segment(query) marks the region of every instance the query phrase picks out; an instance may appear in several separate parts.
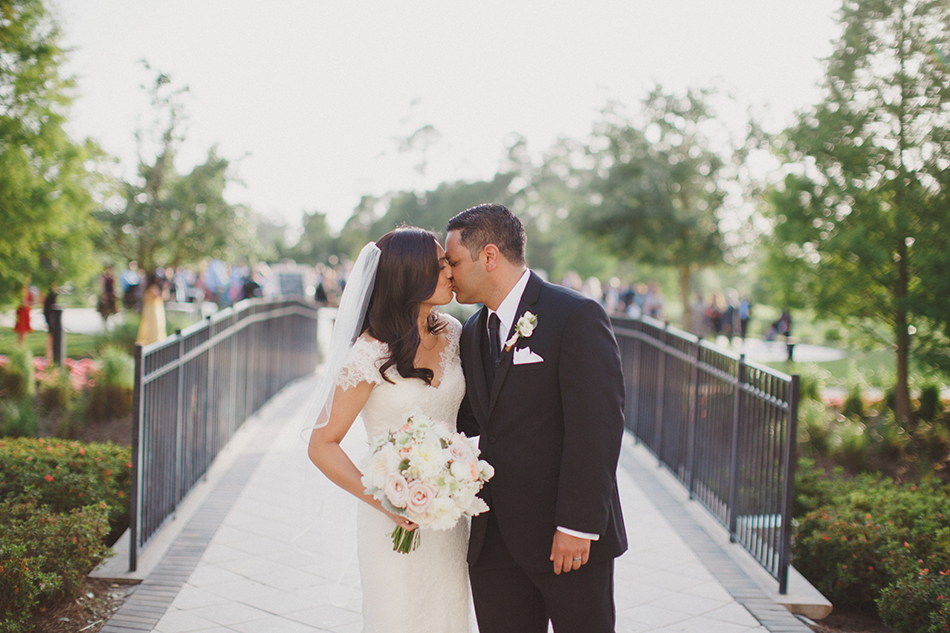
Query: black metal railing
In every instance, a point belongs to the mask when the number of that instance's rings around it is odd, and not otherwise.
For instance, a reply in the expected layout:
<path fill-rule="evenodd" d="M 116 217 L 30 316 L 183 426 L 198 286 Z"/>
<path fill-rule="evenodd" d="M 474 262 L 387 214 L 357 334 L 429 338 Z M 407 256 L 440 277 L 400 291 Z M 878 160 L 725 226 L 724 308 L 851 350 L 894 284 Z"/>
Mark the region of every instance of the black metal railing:
<path fill-rule="evenodd" d="M 626 423 L 628 430 L 658 458 L 714 517 L 728 529 L 731 541 L 740 543 L 779 583 L 779 593 L 786 594 L 791 544 L 791 526 L 799 377 L 765 367 L 650 318 L 632 319 L 619 317 L 611 319 L 621 352 L 626 389 Z"/>
<path fill-rule="evenodd" d="M 316 370 L 318 362 L 317 306 L 297 300 L 251 300 L 238 303 L 158 343 L 136 347 L 132 450 L 132 487 L 130 517 L 130 571 L 136 571 L 138 551 L 175 511 L 182 499 L 204 476 L 212 462 L 242 424 L 285 385 Z"/>

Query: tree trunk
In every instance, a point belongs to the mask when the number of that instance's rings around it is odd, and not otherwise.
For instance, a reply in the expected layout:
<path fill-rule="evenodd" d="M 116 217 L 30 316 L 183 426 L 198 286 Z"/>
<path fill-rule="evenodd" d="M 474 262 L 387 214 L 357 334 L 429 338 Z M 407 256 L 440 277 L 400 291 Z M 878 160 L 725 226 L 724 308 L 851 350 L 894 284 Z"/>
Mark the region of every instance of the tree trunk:
<path fill-rule="evenodd" d="M 909 375 L 908 368 L 910 337 L 908 331 L 907 311 L 904 304 L 908 288 L 908 249 L 905 241 L 901 240 L 898 245 L 898 271 L 897 284 L 895 290 L 895 332 L 897 359 L 897 379 L 895 387 L 895 414 L 898 422 L 906 427 L 913 423 L 913 413 L 911 409 L 908 382 Z"/>
<path fill-rule="evenodd" d="M 678 267 L 679 277 L 680 293 L 683 309 L 681 327 L 684 331 L 690 331 L 691 317 L 691 306 L 689 300 L 689 290 L 691 274 L 689 264 L 682 264 Z"/>

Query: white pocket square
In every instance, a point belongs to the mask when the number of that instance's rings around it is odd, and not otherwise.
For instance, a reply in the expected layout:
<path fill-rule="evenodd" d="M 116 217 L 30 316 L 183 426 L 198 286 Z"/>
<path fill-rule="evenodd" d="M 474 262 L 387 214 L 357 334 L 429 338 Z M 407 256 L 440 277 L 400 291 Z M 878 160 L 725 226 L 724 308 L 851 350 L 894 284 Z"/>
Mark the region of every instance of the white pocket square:
<path fill-rule="evenodd" d="M 513 364 L 516 365 L 538 363 L 543 362 L 544 359 L 540 356 L 532 351 L 528 346 L 523 348 L 518 348 L 514 350 L 513 360 Z"/>

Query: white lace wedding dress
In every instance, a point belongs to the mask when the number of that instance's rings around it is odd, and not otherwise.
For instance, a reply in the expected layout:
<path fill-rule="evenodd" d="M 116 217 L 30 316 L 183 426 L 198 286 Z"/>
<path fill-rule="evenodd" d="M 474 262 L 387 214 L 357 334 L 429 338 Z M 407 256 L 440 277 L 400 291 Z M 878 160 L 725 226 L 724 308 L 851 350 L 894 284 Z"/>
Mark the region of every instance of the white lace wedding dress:
<path fill-rule="evenodd" d="M 450 531 L 421 530 L 419 548 L 407 554 L 394 552 L 391 535 L 396 525 L 383 514 L 364 503 L 360 503 L 358 513 L 358 556 L 363 597 L 364 631 L 370 633 L 472 633 L 472 610 L 466 558 L 470 523 L 466 516 Z M 402 415 L 417 407 L 430 418 L 447 422 L 454 430 L 457 412 L 466 387 L 459 357 L 460 322 L 451 316 L 441 315 L 449 341 L 441 355 L 442 380 L 430 387 L 418 378 L 403 379 L 393 366 L 387 369 L 387 375 L 394 383 L 386 382 L 378 371 L 388 354 L 388 345 L 374 340 L 358 339 L 350 351 L 339 378 L 339 383 L 345 390 L 365 380 L 375 385 L 361 414 L 369 441 L 403 424 Z"/>

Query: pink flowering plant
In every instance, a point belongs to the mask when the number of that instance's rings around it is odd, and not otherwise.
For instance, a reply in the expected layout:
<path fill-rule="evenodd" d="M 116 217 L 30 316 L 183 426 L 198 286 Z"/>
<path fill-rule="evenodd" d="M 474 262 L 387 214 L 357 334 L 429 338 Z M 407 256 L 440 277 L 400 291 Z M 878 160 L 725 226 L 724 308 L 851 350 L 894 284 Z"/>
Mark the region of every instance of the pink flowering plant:
<path fill-rule="evenodd" d="M 478 458 L 479 450 L 463 433 L 451 431 L 446 423 L 432 420 L 417 409 L 404 416 L 405 423 L 398 429 L 376 439 L 363 462 L 362 481 L 367 493 L 377 498 L 388 511 L 407 518 L 422 527 L 435 530 L 450 530 L 463 515 L 473 516 L 488 510 L 488 505 L 476 495 L 495 472 L 489 463 Z M 407 553 L 419 546 L 419 530 L 410 532 L 397 525 L 392 535 L 395 552 Z"/>
<path fill-rule="evenodd" d="M 52 363 L 46 357 L 34 357 L 33 361 L 37 383 L 41 386 L 52 386 L 56 384 L 62 371 L 68 374 L 70 384 L 73 390 L 80 392 L 95 385 L 93 377 L 98 368 L 96 362 L 90 358 L 78 359 L 67 358 L 63 360 L 62 368 Z"/>

